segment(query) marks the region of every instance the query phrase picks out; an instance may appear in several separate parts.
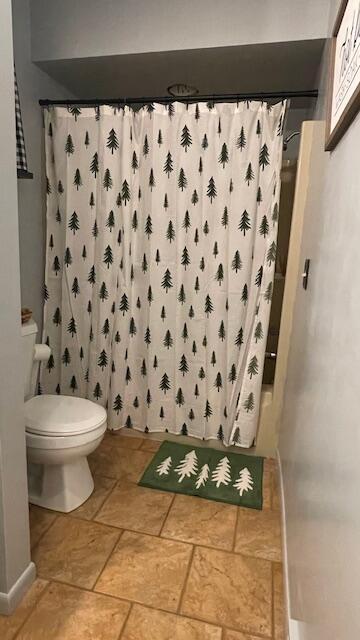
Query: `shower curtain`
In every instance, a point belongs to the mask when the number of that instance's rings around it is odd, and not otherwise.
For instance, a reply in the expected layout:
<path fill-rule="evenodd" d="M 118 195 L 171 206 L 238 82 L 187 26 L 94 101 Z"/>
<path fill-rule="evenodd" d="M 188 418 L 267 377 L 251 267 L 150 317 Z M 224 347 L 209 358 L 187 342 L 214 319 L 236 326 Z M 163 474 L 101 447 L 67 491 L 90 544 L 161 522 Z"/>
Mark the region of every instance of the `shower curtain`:
<path fill-rule="evenodd" d="M 137 112 L 127 107 L 51 108 L 45 111 L 45 125 L 47 188 L 47 248 L 44 303 L 44 339 L 53 351 L 41 374 L 40 392 L 83 396 L 107 406 L 109 429 L 132 428 L 147 432 L 165 431 L 204 439 L 217 438 L 228 444 L 250 447 L 256 435 L 276 252 L 284 103 L 270 107 L 266 103 L 244 102 L 237 104 L 148 104 Z"/>

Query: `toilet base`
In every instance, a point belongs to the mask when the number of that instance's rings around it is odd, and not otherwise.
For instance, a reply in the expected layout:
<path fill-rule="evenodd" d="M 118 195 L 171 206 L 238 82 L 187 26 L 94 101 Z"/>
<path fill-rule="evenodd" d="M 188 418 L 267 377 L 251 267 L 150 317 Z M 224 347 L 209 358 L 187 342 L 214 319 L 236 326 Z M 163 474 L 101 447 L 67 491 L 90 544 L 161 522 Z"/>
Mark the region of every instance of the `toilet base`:
<path fill-rule="evenodd" d="M 29 503 L 56 511 L 67 513 L 74 510 L 86 501 L 93 491 L 94 487 L 94 483 L 86 457 L 81 457 L 64 464 L 53 464 L 47 465 L 29 462 L 28 467 L 28 477 Z"/>

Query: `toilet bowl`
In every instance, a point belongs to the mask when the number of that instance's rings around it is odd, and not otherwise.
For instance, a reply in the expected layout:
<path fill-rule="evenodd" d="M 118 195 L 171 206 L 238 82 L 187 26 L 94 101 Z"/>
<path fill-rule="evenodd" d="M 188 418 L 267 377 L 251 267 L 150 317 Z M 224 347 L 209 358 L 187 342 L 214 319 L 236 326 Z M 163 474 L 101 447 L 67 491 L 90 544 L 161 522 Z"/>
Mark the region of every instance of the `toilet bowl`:
<path fill-rule="evenodd" d="M 63 512 L 69 512 L 81 505 L 91 494 L 94 488 L 93 480 L 86 457 L 95 450 L 100 443 L 106 430 L 106 410 L 91 401 L 75 397 L 51 395 L 41 395 L 32 398 L 25 403 L 25 421 L 28 470 L 29 501 L 33 504 Z"/>
<path fill-rule="evenodd" d="M 95 450 L 100 443 L 105 433 L 107 415 L 105 409 L 92 401 L 72 396 L 50 395 L 33 396 L 30 390 L 34 385 L 26 378 L 25 385 L 25 426 L 28 467 L 28 480 L 29 502 L 42 507 L 66 513 L 78 508 L 91 494 L 94 488 L 94 483 L 86 457 Z M 33 347 L 27 343 L 24 352 L 25 356 L 32 356 L 33 365 L 24 367 L 33 382 L 37 379 L 33 372 L 41 360 L 48 359 L 51 350 L 45 345 L 35 345 L 36 325 L 33 321 L 30 326 L 23 329 L 23 337 L 33 336 Z"/>

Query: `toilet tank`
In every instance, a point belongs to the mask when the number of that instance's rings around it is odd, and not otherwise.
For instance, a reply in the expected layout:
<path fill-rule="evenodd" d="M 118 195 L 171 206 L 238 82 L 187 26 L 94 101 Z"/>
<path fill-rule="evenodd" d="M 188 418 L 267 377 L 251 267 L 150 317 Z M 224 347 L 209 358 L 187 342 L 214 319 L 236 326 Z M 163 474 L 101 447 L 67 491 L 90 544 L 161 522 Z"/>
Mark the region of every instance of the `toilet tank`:
<path fill-rule="evenodd" d="M 38 370 L 38 363 L 34 363 L 34 352 L 38 328 L 36 324 L 32 319 L 30 321 L 22 325 L 21 329 L 22 335 L 23 364 L 24 380 L 24 397 L 26 401 L 35 394 L 37 371 L 34 373 L 34 365 Z"/>

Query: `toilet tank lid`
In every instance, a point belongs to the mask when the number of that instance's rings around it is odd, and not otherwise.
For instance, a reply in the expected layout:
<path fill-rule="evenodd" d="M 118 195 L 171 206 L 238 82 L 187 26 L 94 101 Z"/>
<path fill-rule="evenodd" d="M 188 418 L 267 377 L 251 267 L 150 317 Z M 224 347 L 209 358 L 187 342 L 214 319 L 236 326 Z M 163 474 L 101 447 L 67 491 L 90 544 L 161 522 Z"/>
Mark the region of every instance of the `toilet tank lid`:
<path fill-rule="evenodd" d="M 77 397 L 57 395 L 38 395 L 25 402 L 25 425 L 27 431 L 40 435 L 59 436 L 74 435 L 88 432 L 103 424 L 106 420 L 106 410 L 101 406 L 89 400 Z"/>
<path fill-rule="evenodd" d="M 36 322 L 33 320 L 29 320 L 28 322 L 21 325 L 21 335 L 24 336 L 35 334 L 38 332 L 38 328 Z"/>

